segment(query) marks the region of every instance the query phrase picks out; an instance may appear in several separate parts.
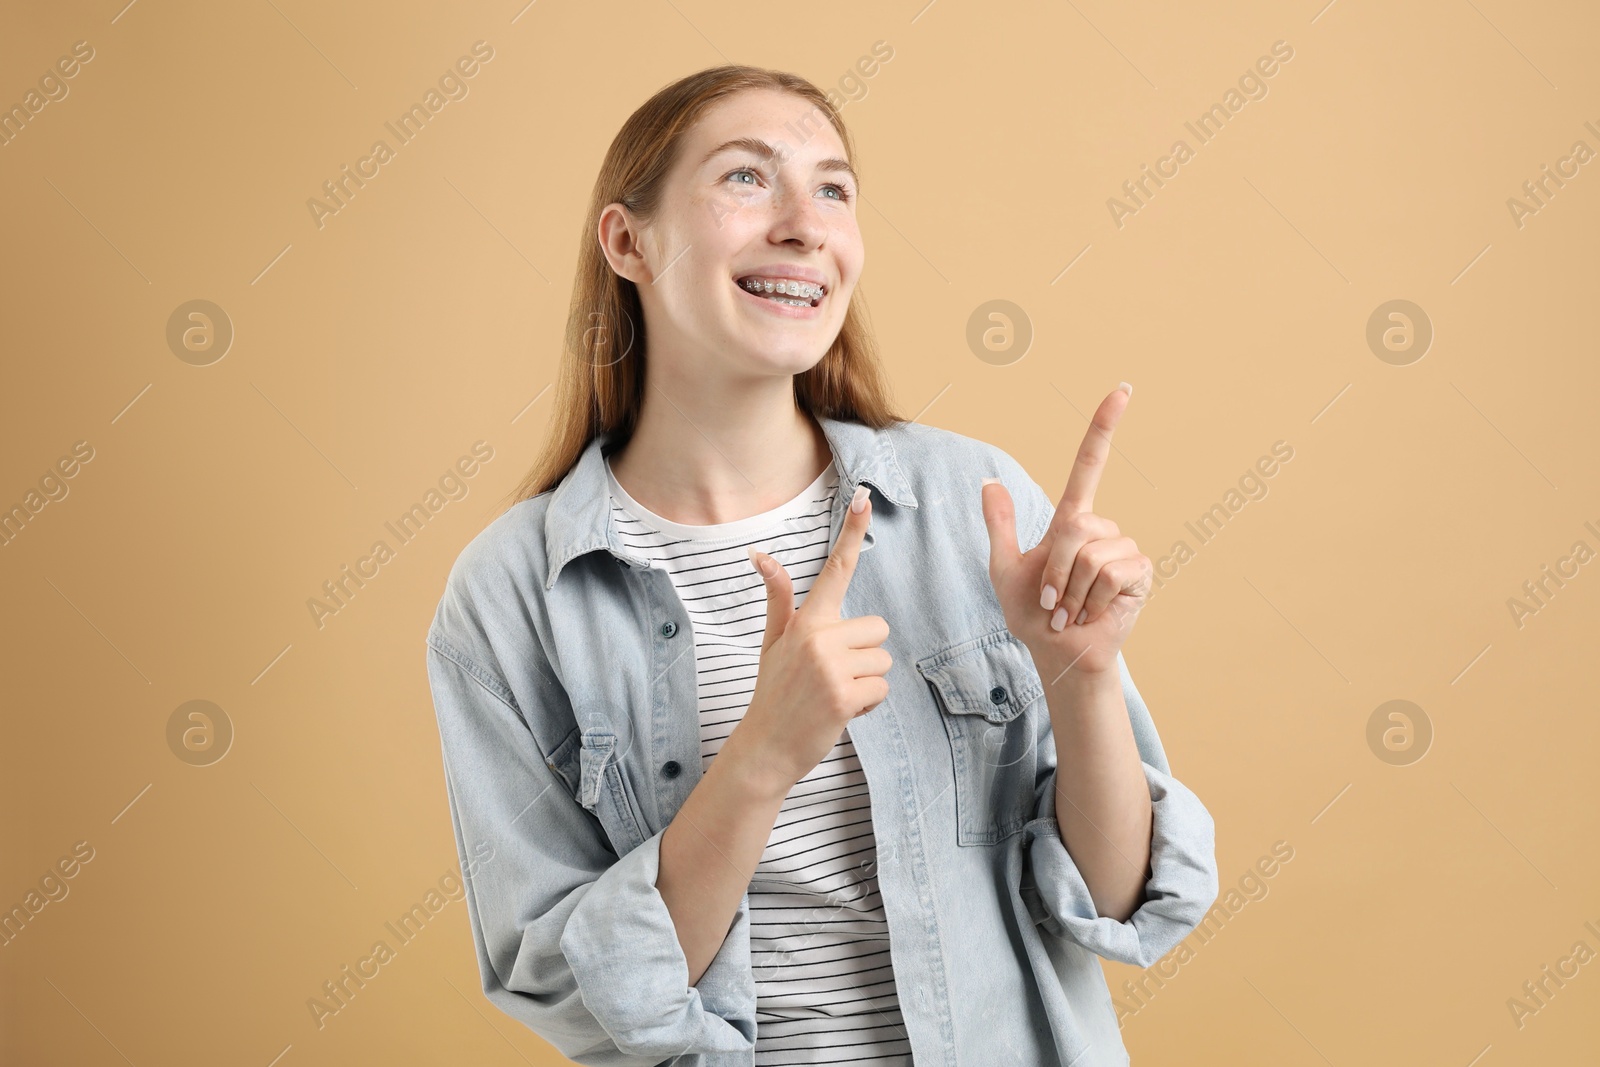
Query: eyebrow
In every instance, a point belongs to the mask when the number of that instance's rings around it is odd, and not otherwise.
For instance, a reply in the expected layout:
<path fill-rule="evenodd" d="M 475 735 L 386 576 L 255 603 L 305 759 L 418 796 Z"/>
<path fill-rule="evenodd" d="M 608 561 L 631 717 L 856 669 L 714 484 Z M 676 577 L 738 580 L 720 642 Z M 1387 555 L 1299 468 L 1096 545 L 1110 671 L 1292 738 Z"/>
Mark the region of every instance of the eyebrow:
<path fill-rule="evenodd" d="M 742 137 L 727 141 L 715 147 L 702 158 L 701 166 L 725 151 L 740 150 L 748 151 L 764 159 L 773 159 L 777 154 L 776 148 L 761 139 L 754 137 Z M 822 171 L 846 173 L 859 187 L 860 179 L 847 160 L 835 157 L 830 157 L 818 161 L 815 169 Z"/>

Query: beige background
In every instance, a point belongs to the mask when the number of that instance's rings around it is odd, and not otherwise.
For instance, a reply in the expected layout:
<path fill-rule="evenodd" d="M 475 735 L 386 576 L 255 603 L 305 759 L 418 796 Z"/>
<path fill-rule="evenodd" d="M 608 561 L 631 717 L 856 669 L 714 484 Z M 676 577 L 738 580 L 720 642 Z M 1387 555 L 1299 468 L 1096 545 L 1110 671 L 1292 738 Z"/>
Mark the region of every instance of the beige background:
<path fill-rule="evenodd" d="M 1594 322 L 1600 162 L 1590 162 L 1520 228 L 1506 202 L 1581 141 L 1600 151 L 1596 10 L 1580 2 L 1230 3 L 730 5 L 718 3 L 216 4 L 10 4 L 0 18 L 0 103 L 18 102 L 81 39 L 95 55 L 0 153 L 5 209 L 0 507 L 18 505 L 80 440 L 94 454 L 0 554 L 7 634 L 0 906 L 18 905 L 80 840 L 94 855 L 0 954 L 0 1059 L 14 1064 L 546 1064 L 559 1057 L 481 997 L 463 902 L 454 901 L 320 1029 L 305 1004 L 459 864 L 449 822 L 422 641 L 449 566 L 534 458 L 543 436 L 584 202 L 605 148 L 627 114 L 666 81 L 727 60 L 791 69 L 839 91 L 862 152 L 867 299 L 906 414 L 1005 447 L 1056 495 L 1093 405 L 1121 379 L 1136 387 L 1096 504 L 1157 560 L 1189 542 L 1125 650 L 1179 776 L 1210 805 L 1225 891 L 1281 840 L 1295 853 L 1124 1025 L 1136 1063 L 1504 1065 L 1594 1062 L 1600 1039 L 1600 962 L 1590 960 L 1519 1028 L 1506 1002 L 1583 943 L 1600 953 L 1595 663 L 1600 563 L 1590 562 L 1519 626 L 1507 602 L 1582 541 L 1600 551 Z M 306 204 L 479 39 L 495 51 L 455 100 L 319 230 Z M 494 449 L 469 486 L 320 628 L 306 602 L 359 557 L 478 440 Z M 167 320 L 193 298 L 220 305 L 236 332 L 224 359 L 194 367 L 167 347 Z M 1421 360 L 1392 366 L 1367 347 L 1367 319 L 1394 298 L 1421 306 L 1436 334 Z M 168 747 L 168 721 L 191 699 L 217 704 L 235 731 L 224 759 L 193 767 Z M 1434 730 L 1426 758 L 1399 767 L 1368 748 L 1368 718 L 1396 698 L 1417 704 Z M 989 299 L 1013 301 L 1032 322 L 1032 348 L 988 363 L 967 347 L 968 317 Z M 1281 39 L 1294 53 L 1208 145 L 1184 130 Z M 1207 545 L 1186 529 L 1281 439 L 1295 454 Z M 1106 202 L 1181 137 L 1195 156 L 1119 229 Z M 894 51 L 868 78 L 850 74 L 879 40 Z M 1108 964 L 1113 990 L 1139 972 Z"/>

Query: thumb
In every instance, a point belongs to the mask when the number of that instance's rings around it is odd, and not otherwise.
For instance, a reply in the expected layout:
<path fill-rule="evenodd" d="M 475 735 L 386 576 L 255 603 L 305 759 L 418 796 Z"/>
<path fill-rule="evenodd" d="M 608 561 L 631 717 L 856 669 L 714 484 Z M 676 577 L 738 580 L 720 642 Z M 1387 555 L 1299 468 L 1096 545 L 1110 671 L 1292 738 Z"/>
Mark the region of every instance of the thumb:
<path fill-rule="evenodd" d="M 767 619 L 762 645 L 762 653 L 766 652 L 785 631 L 794 613 L 792 582 L 785 568 L 770 556 L 752 548 L 747 552 L 762 578 L 766 588 L 767 604 Z"/>
<path fill-rule="evenodd" d="M 1010 567 L 1020 556 L 1015 527 L 1015 507 L 1008 490 L 998 478 L 987 477 L 982 480 L 980 488 L 983 513 L 990 543 L 990 573 L 992 578 Z"/>

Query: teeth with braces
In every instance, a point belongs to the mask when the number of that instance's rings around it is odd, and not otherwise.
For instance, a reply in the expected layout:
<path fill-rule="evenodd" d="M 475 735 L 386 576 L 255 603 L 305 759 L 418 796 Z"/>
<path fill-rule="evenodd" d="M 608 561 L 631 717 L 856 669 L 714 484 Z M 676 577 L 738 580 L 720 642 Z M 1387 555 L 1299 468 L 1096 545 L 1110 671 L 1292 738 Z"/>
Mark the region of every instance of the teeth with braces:
<path fill-rule="evenodd" d="M 743 288 L 752 293 L 771 294 L 781 294 L 774 298 L 779 302 L 787 305 L 800 307 L 811 306 L 813 300 L 820 299 L 826 292 L 824 287 L 804 282 L 750 278 L 740 283 Z"/>

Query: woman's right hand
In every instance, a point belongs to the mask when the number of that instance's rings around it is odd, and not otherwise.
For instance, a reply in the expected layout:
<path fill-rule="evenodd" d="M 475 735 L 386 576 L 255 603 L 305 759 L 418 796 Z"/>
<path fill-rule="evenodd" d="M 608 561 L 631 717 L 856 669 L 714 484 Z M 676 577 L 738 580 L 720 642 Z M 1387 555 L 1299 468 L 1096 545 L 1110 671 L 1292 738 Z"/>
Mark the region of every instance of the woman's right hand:
<path fill-rule="evenodd" d="M 748 709 L 718 754 L 718 760 L 733 755 L 754 786 L 772 797 L 782 798 L 834 748 L 851 720 L 877 706 L 888 694 L 886 675 L 893 662 L 888 651 L 880 647 L 890 634 L 886 620 L 876 615 L 840 619 L 841 600 L 852 578 L 871 515 L 870 493 L 865 485 L 859 486 L 851 503 L 861 505 L 859 513 L 847 507 L 841 533 L 799 610 L 793 607 L 793 585 L 785 569 L 770 556 L 753 549 L 749 552 L 766 585 L 767 619 L 755 688 Z"/>

